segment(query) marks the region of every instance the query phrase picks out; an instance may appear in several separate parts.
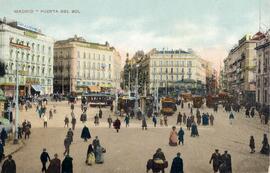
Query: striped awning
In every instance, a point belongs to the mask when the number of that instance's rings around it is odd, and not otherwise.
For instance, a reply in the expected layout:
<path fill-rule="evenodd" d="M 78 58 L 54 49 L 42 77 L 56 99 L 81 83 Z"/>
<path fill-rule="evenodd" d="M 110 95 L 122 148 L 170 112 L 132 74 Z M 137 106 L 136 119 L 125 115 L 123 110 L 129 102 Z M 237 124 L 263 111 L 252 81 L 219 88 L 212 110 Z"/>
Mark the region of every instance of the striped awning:
<path fill-rule="evenodd" d="M 32 85 L 32 87 L 35 91 L 40 92 L 44 91 L 43 90 L 43 87 L 40 85 Z"/>

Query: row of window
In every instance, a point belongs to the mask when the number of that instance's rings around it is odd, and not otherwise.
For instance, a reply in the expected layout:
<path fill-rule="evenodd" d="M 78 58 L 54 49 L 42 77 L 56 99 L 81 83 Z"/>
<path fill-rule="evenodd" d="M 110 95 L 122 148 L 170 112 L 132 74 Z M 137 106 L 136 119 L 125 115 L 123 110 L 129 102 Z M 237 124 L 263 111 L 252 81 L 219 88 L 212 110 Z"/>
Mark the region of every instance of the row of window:
<path fill-rule="evenodd" d="M 35 55 L 34 54 L 30 55 L 30 53 L 26 53 L 22 52 L 18 54 L 18 57 L 15 56 L 17 56 L 14 50 L 12 48 L 10 51 L 10 59 L 15 59 L 19 61 L 25 61 L 29 62 L 31 61 L 33 63 L 46 63 L 46 61 L 50 64 L 51 63 L 52 63 L 50 56 L 47 60 L 45 58 L 45 56 Z"/>
<path fill-rule="evenodd" d="M 24 65 L 20 65 L 20 69 L 19 70 L 23 71 L 24 73 L 25 71 L 28 76 L 32 75 L 30 76 L 38 76 L 43 75 L 47 76 L 46 75 L 50 76 L 54 75 L 52 73 L 52 68 L 48 68 L 47 74 L 45 71 L 45 67 L 36 66 Z M 14 72 L 16 69 L 16 64 L 12 63 L 8 63 L 10 64 L 7 64 L 7 71 L 8 69 L 7 73 L 11 73 L 12 74 L 16 72 Z"/>
<path fill-rule="evenodd" d="M 180 68 L 153 68 L 153 71 L 151 72 L 156 73 L 185 73 L 185 68 L 181 68 L 181 71 Z M 189 73 L 191 73 L 191 68 L 188 68 L 187 71 Z"/>
<path fill-rule="evenodd" d="M 192 74 L 188 74 L 190 75 L 152 75 L 151 79 L 152 78 L 154 80 L 177 80 L 175 81 L 186 79 L 192 79 Z"/>
<path fill-rule="evenodd" d="M 155 67 L 158 66 L 172 66 L 170 67 L 174 66 L 178 67 L 182 67 L 186 65 L 188 67 L 192 67 L 192 61 L 159 61 L 159 64 L 158 61 L 152 61 L 151 65 Z"/>
<path fill-rule="evenodd" d="M 103 82 L 91 82 L 87 81 L 89 82 L 83 81 L 77 81 L 77 85 L 86 85 L 90 86 L 94 85 L 107 84 Z M 112 83 L 107 83 L 109 85 Z"/>
<path fill-rule="evenodd" d="M 103 53 L 103 55 L 99 54 L 92 53 L 94 54 L 88 53 L 88 54 L 85 52 L 84 51 L 81 56 L 81 52 L 79 50 L 77 53 L 77 57 L 78 59 L 82 58 L 86 59 L 86 58 L 95 60 L 110 61 L 111 61 L 111 55 L 107 56 L 109 57 L 107 59 L 106 57 Z"/>
<path fill-rule="evenodd" d="M 10 37 L 10 43 L 14 43 L 26 46 L 31 48 L 32 51 L 40 52 L 44 53 L 46 52 L 46 48 L 47 50 L 47 53 L 50 54 L 52 53 L 52 48 L 49 46 L 47 49 L 45 46 L 46 45 L 42 45 L 35 43 L 31 43 L 28 41 L 24 41 L 17 38 L 17 39 L 12 38 L 14 37 Z"/>
<path fill-rule="evenodd" d="M 41 82 L 39 83 L 42 85 L 52 85 L 52 80 L 50 79 L 45 80 L 47 79 L 35 79 Z M 12 77 L 8 77 L 7 81 L 5 82 L 15 83 L 16 81 L 15 82 L 16 78 Z M 21 76 L 20 81 L 21 84 L 25 84 L 26 80 L 27 79 L 22 77 Z M 47 83 L 44 82 L 47 81 Z"/>
<path fill-rule="evenodd" d="M 108 73 L 107 77 L 105 73 L 99 73 L 101 72 L 95 73 L 96 72 L 90 73 L 90 70 L 87 74 L 86 72 L 80 74 L 80 72 L 77 72 L 77 76 L 78 78 L 82 78 L 87 79 L 85 78 L 90 79 L 111 79 L 111 75 L 112 74 Z"/>
<path fill-rule="evenodd" d="M 88 62 L 88 63 L 77 61 L 77 67 L 78 69 L 82 68 L 86 69 L 87 68 L 91 68 L 96 69 L 107 70 L 105 69 L 111 70 L 111 64 L 99 63 L 92 62 L 94 63 L 92 63 Z"/>

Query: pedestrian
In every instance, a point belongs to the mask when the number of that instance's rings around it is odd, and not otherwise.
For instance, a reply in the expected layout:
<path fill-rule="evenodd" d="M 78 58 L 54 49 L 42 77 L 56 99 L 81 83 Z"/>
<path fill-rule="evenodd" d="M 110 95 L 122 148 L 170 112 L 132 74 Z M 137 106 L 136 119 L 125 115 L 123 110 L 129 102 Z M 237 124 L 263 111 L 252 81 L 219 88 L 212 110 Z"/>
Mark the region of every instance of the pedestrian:
<path fill-rule="evenodd" d="M 156 115 L 153 115 L 152 120 L 154 124 L 154 126 L 155 128 L 157 123 L 157 119 Z"/>
<path fill-rule="evenodd" d="M 187 126 L 187 130 L 190 130 L 191 126 L 191 122 L 192 124 L 191 119 L 189 116 L 187 119 L 186 126 Z"/>
<path fill-rule="evenodd" d="M 102 111 L 100 107 L 99 112 L 99 118 L 102 119 L 103 112 Z"/>
<path fill-rule="evenodd" d="M 12 155 L 8 155 L 8 159 L 5 160 L 2 166 L 2 170 L 1 173 L 16 173 L 16 164 L 14 160 L 12 159 Z"/>
<path fill-rule="evenodd" d="M 2 141 L 0 141 L 0 164 L 5 156 L 4 153 L 4 147 L 2 143 Z"/>
<path fill-rule="evenodd" d="M 253 119 L 255 115 L 255 109 L 254 106 L 251 110 L 250 114 Z"/>
<path fill-rule="evenodd" d="M 180 129 L 178 133 L 178 137 L 179 143 L 178 142 L 179 146 L 181 142 L 183 146 L 184 144 L 184 131 L 181 126 Z"/>
<path fill-rule="evenodd" d="M 147 130 L 147 125 L 146 118 L 147 117 L 143 116 L 142 123 L 142 130 Z"/>
<path fill-rule="evenodd" d="M 30 128 L 29 124 L 28 126 L 27 124 L 25 127 L 25 141 L 27 137 L 29 139 L 31 133 Z"/>
<path fill-rule="evenodd" d="M 260 152 L 262 154 L 269 155 L 269 144 L 267 136 L 267 134 L 264 134 L 263 140 L 262 143 L 263 145 Z"/>
<path fill-rule="evenodd" d="M 18 139 L 22 139 L 22 128 L 19 124 L 18 127 Z"/>
<path fill-rule="evenodd" d="M 52 119 L 53 117 L 53 113 L 52 109 L 50 109 L 49 114 L 49 119 Z"/>
<path fill-rule="evenodd" d="M 184 106 L 184 100 L 182 100 L 181 103 L 181 107 L 183 110 Z"/>
<path fill-rule="evenodd" d="M 210 120 L 210 125 L 213 126 L 214 118 L 214 117 L 211 113 L 209 118 Z"/>
<path fill-rule="evenodd" d="M 202 118 L 200 114 L 199 114 L 196 116 L 197 120 L 197 124 L 200 125 L 201 123 L 201 118 Z"/>
<path fill-rule="evenodd" d="M 72 164 L 73 158 L 68 155 L 70 154 L 66 155 L 62 163 L 62 173 L 73 173 L 73 162 Z"/>
<path fill-rule="evenodd" d="M 110 114 L 107 120 L 108 124 L 109 124 L 109 128 L 111 128 L 111 125 L 113 121 L 111 117 L 111 116 Z"/>
<path fill-rule="evenodd" d="M 3 146 L 5 146 L 5 140 L 6 140 L 8 136 L 6 131 L 4 127 L 3 126 L 0 136 Z"/>
<path fill-rule="evenodd" d="M 94 122 L 95 126 L 99 125 L 99 116 L 96 114 L 94 118 Z"/>
<path fill-rule="evenodd" d="M 234 116 L 232 112 L 231 112 L 229 116 L 229 120 L 231 125 L 232 125 L 232 120 L 233 122 Z"/>
<path fill-rule="evenodd" d="M 66 154 L 69 155 L 71 142 L 70 138 L 67 136 L 66 137 L 64 140 L 64 144 L 65 150 L 63 154 L 65 157 Z"/>
<path fill-rule="evenodd" d="M 111 112 L 113 112 L 114 107 L 112 103 L 110 108 Z"/>
<path fill-rule="evenodd" d="M 187 117 L 185 113 L 183 113 L 183 124 L 186 124 Z"/>
<path fill-rule="evenodd" d="M 164 125 L 167 126 L 168 126 L 168 120 L 167 115 L 164 115 Z"/>
<path fill-rule="evenodd" d="M 88 147 L 86 159 L 86 164 L 91 166 L 92 165 L 95 163 L 95 157 L 94 150 L 91 143 L 90 145 L 89 143 Z"/>
<path fill-rule="evenodd" d="M 73 116 L 71 122 L 72 126 L 72 130 L 75 130 L 76 120 L 75 116 Z"/>
<path fill-rule="evenodd" d="M 71 107 L 72 113 L 74 110 L 74 102 L 73 104 L 72 102 Z"/>
<path fill-rule="evenodd" d="M 191 106 L 190 110 L 190 114 L 193 115 L 193 108 Z"/>
<path fill-rule="evenodd" d="M 81 136 L 82 140 L 83 138 L 86 143 L 88 138 L 89 140 L 91 137 L 90 133 L 89 128 L 85 125 L 82 130 Z"/>
<path fill-rule="evenodd" d="M 65 126 L 64 124 L 64 128 L 67 127 L 68 129 L 69 125 L 69 120 L 68 115 L 66 115 L 64 120 Z"/>
<path fill-rule="evenodd" d="M 61 171 L 61 161 L 62 160 L 58 159 L 58 154 L 54 154 L 54 159 L 51 160 L 46 173 L 60 173 Z"/>
<path fill-rule="evenodd" d="M 70 127 L 67 133 L 67 137 L 71 140 L 69 141 L 73 142 L 73 138 L 74 134 L 71 128 Z"/>
<path fill-rule="evenodd" d="M 44 128 L 47 128 L 47 125 L 48 119 L 46 115 L 44 115 L 43 118 L 44 123 L 42 124 L 44 124 Z"/>
<path fill-rule="evenodd" d="M 113 125 L 117 132 L 118 133 L 121 126 L 121 123 L 119 119 L 118 120 L 118 116 L 117 118 L 114 122 Z"/>
<path fill-rule="evenodd" d="M 246 113 L 245 111 L 246 117 L 246 118 L 250 118 L 249 110 L 250 109 L 246 108 Z"/>
<path fill-rule="evenodd" d="M 95 156 L 95 163 L 100 164 L 104 163 L 104 159 L 103 154 L 105 151 L 105 149 L 99 145 L 98 144 L 95 150 L 96 155 Z"/>
<path fill-rule="evenodd" d="M 160 126 L 163 126 L 163 122 L 164 118 L 162 114 L 160 117 Z"/>
<path fill-rule="evenodd" d="M 56 113 L 56 107 L 57 106 L 53 105 L 53 111 L 55 115 Z"/>
<path fill-rule="evenodd" d="M 177 155 L 173 160 L 171 167 L 170 173 L 184 173 L 183 168 L 183 161 L 181 157 L 180 157 L 181 155 L 179 151 L 177 154 Z"/>
<path fill-rule="evenodd" d="M 46 163 L 47 163 L 49 159 L 50 162 L 50 158 L 49 155 L 44 147 L 42 154 L 41 152 L 40 158 L 42 165 L 42 170 L 41 171 L 46 173 L 47 169 L 46 167 Z"/>
<path fill-rule="evenodd" d="M 174 125 L 172 128 L 172 131 L 170 132 L 169 143 L 170 146 L 177 146 L 178 132 L 177 134 L 176 128 Z"/>
<path fill-rule="evenodd" d="M 126 128 L 127 127 L 129 126 L 130 118 L 128 115 L 126 115 L 124 120 L 126 124 Z"/>
<path fill-rule="evenodd" d="M 180 124 L 181 126 L 182 122 L 182 115 L 179 111 L 179 113 L 177 117 L 177 121 L 176 125 Z"/>
<path fill-rule="evenodd" d="M 191 125 L 191 137 L 194 137 L 199 136 L 198 130 L 197 126 L 195 122 L 194 121 Z"/>
<path fill-rule="evenodd" d="M 92 144 L 94 151 L 96 150 L 97 146 L 100 146 L 100 142 L 98 136 L 96 136 L 92 143 Z"/>
<path fill-rule="evenodd" d="M 249 144 L 251 151 L 250 153 L 254 153 L 255 151 L 255 141 L 253 135 L 252 137 L 251 135 Z"/>
<path fill-rule="evenodd" d="M 225 151 L 224 150 L 224 154 L 221 155 L 221 158 L 222 162 L 225 166 L 226 173 L 232 173 L 232 166 L 231 159 L 231 155 L 227 153 L 229 152 Z"/>
<path fill-rule="evenodd" d="M 168 168 L 164 165 L 168 163 L 167 162 L 164 154 L 162 150 L 160 149 L 162 148 L 158 148 L 156 151 L 156 152 L 153 156 L 153 162 L 158 165 L 158 166 L 160 169 L 162 173 L 165 173 L 165 168 Z"/>
<path fill-rule="evenodd" d="M 218 149 L 216 149 L 214 153 L 212 155 L 209 162 L 210 165 L 213 160 L 213 164 L 211 165 L 213 165 L 213 169 L 214 173 L 217 173 L 220 166 L 222 159 L 221 161 L 221 156 Z"/>

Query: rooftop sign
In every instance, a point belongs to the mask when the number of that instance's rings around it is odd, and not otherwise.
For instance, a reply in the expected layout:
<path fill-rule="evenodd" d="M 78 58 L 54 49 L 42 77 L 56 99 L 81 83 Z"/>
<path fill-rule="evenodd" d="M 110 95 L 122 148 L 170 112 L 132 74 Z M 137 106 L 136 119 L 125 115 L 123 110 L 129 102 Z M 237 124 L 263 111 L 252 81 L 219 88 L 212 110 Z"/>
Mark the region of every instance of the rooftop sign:
<path fill-rule="evenodd" d="M 41 30 L 36 28 L 29 25 L 24 24 L 19 22 L 17 22 L 17 27 L 18 27 L 31 31 L 39 33 L 41 33 Z"/>

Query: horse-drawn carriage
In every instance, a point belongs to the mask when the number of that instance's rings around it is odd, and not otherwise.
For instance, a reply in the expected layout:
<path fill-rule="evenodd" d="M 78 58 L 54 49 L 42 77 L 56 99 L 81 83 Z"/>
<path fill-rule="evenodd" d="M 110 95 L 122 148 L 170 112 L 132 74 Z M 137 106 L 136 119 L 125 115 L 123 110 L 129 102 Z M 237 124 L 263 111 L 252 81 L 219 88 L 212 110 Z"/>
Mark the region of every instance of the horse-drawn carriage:
<path fill-rule="evenodd" d="M 196 95 L 194 96 L 193 97 L 193 104 L 194 108 L 199 108 L 204 104 L 203 99 L 203 97 L 201 96 Z"/>

